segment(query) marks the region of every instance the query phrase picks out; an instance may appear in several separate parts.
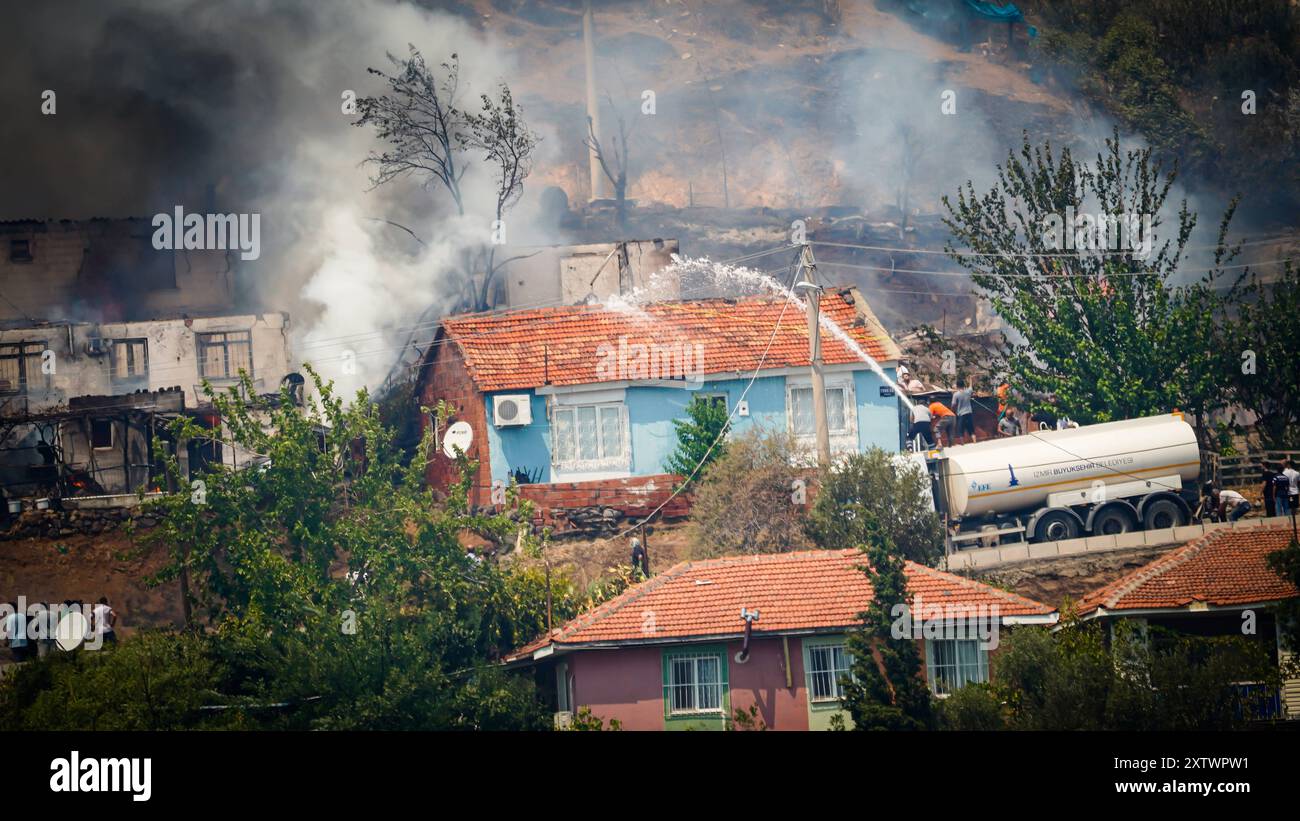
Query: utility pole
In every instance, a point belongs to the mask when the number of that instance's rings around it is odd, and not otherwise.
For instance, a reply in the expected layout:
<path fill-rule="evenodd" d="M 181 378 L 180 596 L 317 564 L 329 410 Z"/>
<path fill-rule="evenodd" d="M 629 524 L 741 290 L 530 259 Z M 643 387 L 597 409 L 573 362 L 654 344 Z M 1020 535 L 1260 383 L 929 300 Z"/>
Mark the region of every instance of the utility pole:
<path fill-rule="evenodd" d="M 804 291 L 807 302 L 807 314 L 810 354 L 811 380 L 818 462 L 823 469 L 830 468 L 831 461 L 819 318 L 821 287 L 817 282 L 816 265 L 811 245 L 804 243 L 800 263 L 803 274 L 795 289 Z"/>
<path fill-rule="evenodd" d="M 585 64 L 586 106 L 593 143 L 601 139 L 601 133 L 599 115 L 599 105 L 595 81 L 594 22 L 591 0 L 586 0 L 582 21 Z M 607 181 L 603 173 L 595 146 L 588 145 L 589 170 L 591 181 L 590 200 L 608 199 L 609 195 Z"/>

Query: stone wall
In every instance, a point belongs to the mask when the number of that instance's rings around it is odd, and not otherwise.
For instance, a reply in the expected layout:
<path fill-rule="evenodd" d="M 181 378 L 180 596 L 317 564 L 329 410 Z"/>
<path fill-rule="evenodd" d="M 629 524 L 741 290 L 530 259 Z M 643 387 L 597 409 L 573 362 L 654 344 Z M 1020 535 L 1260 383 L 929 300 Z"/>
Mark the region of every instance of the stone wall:
<path fill-rule="evenodd" d="M 0 542 L 32 538 L 57 538 L 78 535 L 96 535 L 121 528 L 129 521 L 141 528 L 153 528 L 158 522 L 153 516 L 144 515 L 137 507 L 107 507 L 105 508 L 69 510 L 31 510 L 0 520 Z"/>
<path fill-rule="evenodd" d="M 608 535 L 628 526 L 630 520 L 638 520 L 648 515 L 671 496 L 678 478 L 671 473 L 587 482 L 564 482 L 519 486 L 520 496 L 536 505 L 534 526 L 551 527 L 556 534 L 573 533 L 598 533 Z M 679 519 L 689 515 L 690 501 L 687 494 L 678 494 L 666 505 L 657 518 L 666 519 Z"/>

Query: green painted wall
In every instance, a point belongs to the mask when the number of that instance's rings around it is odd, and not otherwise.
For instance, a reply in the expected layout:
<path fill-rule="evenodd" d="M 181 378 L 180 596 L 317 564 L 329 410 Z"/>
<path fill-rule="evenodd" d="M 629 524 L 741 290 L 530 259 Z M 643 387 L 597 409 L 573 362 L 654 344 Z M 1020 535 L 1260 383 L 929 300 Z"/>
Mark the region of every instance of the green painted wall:
<path fill-rule="evenodd" d="M 664 724 L 666 730 L 724 730 L 728 728 L 731 711 L 731 703 L 728 668 L 729 662 L 725 646 L 720 644 L 686 646 L 662 651 L 661 661 L 663 688 L 662 692 L 663 702 Z M 710 655 L 718 657 L 721 682 L 721 709 L 718 713 L 674 715 L 670 714 L 670 705 L 668 690 L 670 679 L 671 661 L 674 657 L 697 656 Z"/>
<path fill-rule="evenodd" d="M 846 645 L 847 653 L 847 637 L 843 635 L 833 635 L 804 638 L 802 642 L 803 671 L 804 679 L 801 685 L 806 695 L 809 714 L 809 730 L 818 731 L 830 730 L 832 717 L 841 715 L 846 729 L 854 727 L 852 718 L 839 701 L 814 702 L 812 698 L 812 689 L 808 674 L 811 668 L 810 648 L 818 646 L 837 645 Z"/>

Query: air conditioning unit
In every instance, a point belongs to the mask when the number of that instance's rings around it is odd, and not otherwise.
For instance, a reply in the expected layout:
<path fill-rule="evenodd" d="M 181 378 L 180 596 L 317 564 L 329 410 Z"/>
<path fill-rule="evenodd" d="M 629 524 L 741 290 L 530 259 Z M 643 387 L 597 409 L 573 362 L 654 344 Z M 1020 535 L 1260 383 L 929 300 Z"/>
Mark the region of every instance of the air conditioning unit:
<path fill-rule="evenodd" d="M 500 395 L 493 397 L 493 414 L 494 422 L 497 427 L 512 426 L 523 426 L 532 423 L 531 412 L 530 396 L 526 394 Z"/>

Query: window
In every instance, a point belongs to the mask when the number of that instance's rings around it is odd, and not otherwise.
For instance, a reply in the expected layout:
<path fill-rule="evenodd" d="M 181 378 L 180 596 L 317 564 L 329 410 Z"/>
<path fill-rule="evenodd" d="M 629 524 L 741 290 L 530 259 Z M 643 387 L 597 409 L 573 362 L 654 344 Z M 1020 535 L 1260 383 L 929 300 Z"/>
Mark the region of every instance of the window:
<path fill-rule="evenodd" d="M 111 419 L 93 419 L 91 422 L 91 440 L 92 448 L 97 449 L 107 449 L 113 447 L 113 423 Z"/>
<path fill-rule="evenodd" d="M 556 467 L 578 469 L 623 468 L 629 464 L 626 429 L 626 415 L 622 402 L 589 405 L 557 406 L 553 409 L 552 420 L 553 429 L 552 460 Z"/>
<path fill-rule="evenodd" d="M 119 339 L 112 342 L 112 380 L 117 381 L 126 381 L 146 378 L 148 373 L 147 350 L 147 341 L 143 339 Z"/>
<path fill-rule="evenodd" d="M 825 388 L 828 429 L 831 435 L 851 434 L 850 419 L 852 400 L 847 386 L 835 386 Z M 791 387 L 789 393 L 792 429 L 797 436 L 815 436 L 815 418 L 812 387 Z"/>
<path fill-rule="evenodd" d="M 237 378 L 241 369 L 253 376 L 251 349 L 251 334 L 247 331 L 199 334 L 197 340 L 200 378 L 215 379 Z"/>
<path fill-rule="evenodd" d="M 841 678 L 849 675 L 852 658 L 843 644 L 809 644 L 807 668 L 809 699 L 813 702 L 838 702 L 842 697 Z"/>
<path fill-rule="evenodd" d="M 46 347 L 46 342 L 20 342 L 14 343 L 0 344 L 0 394 L 22 394 L 34 387 L 45 386 L 45 378 L 42 368 L 42 354 Z"/>
<path fill-rule="evenodd" d="M 669 715 L 709 713 L 720 713 L 723 709 L 723 692 L 722 659 L 719 654 L 685 655 L 669 656 L 665 658 L 666 669 L 665 699 Z"/>
<path fill-rule="evenodd" d="M 30 240 L 24 239 L 10 239 L 9 258 L 11 262 L 20 263 L 29 263 L 33 261 Z"/>
<path fill-rule="evenodd" d="M 980 646 L 981 642 L 977 639 L 963 640 L 926 640 L 928 676 L 931 688 L 937 695 L 947 695 L 968 683 L 988 682 L 988 659 L 987 650 Z"/>

